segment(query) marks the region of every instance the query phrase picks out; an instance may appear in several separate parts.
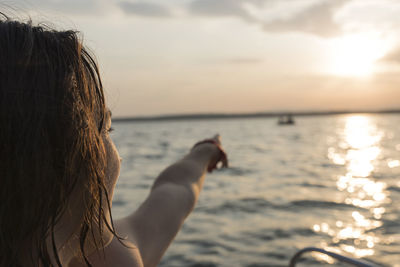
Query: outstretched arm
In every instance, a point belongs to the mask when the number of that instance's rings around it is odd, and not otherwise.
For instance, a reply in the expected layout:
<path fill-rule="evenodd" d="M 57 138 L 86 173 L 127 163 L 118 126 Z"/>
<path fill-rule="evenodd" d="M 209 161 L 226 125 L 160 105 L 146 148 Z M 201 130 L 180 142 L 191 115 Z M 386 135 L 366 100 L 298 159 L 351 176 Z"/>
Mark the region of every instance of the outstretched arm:
<path fill-rule="evenodd" d="M 193 209 L 196 203 L 203 185 L 205 175 L 210 166 L 214 166 L 218 161 L 222 160 L 222 154 L 217 145 L 210 143 L 201 143 L 193 148 L 183 159 L 165 169 L 157 178 L 152 187 L 150 194 L 141 206 L 134 213 L 123 220 L 122 223 L 124 230 L 122 234 L 126 234 L 129 241 L 133 242 L 138 248 L 145 267 L 152 266 L 156 266 L 181 227 L 185 219 Z M 217 136 L 213 139 L 219 144 L 219 137 Z"/>

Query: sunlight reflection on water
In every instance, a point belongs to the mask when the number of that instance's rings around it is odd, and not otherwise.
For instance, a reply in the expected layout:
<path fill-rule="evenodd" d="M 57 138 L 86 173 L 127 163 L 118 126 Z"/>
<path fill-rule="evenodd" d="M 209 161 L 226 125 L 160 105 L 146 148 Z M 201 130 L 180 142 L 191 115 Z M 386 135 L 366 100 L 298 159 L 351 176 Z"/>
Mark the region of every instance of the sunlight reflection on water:
<path fill-rule="evenodd" d="M 207 180 L 198 204 L 162 260 L 159 266 L 286 266 L 292 255 L 300 249 L 309 246 L 316 246 L 354 257 L 363 257 L 382 266 L 392 266 L 397 261 L 400 250 L 399 224 L 400 220 L 400 181 L 400 156 L 400 116 L 396 114 L 378 115 L 298 117 L 295 127 L 280 127 L 274 119 L 197 120 L 193 121 L 138 123 L 127 122 L 115 123 L 113 136 L 124 160 L 119 181 L 115 192 L 113 209 L 115 216 L 120 218 L 135 209 L 147 195 L 155 176 L 166 166 L 183 155 L 194 141 L 217 132 L 221 133 L 230 158 L 231 168 L 207 176 Z M 307 266 L 322 266 L 321 262 L 333 262 L 327 258 L 323 260 L 317 256 L 307 260 Z"/>
<path fill-rule="evenodd" d="M 327 249 L 337 251 L 338 247 L 342 251 L 349 253 L 356 257 L 362 257 L 374 255 L 374 247 L 380 240 L 371 230 L 375 229 L 382 226 L 381 218 L 385 211 L 383 204 L 389 202 L 386 183 L 375 180 L 371 175 L 375 168 L 375 164 L 382 150 L 380 144 L 382 138 L 384 133 L 378 129 L 371 117 L 363 115 L 347 116 L 344 122 L 344 126 L 338 133 L 341 139 L 339 142 L 339 149 L 331 146 L 328 150 L 328 157 L 334 164 L 341 165 L 345 165 L 347 173 L 339 176 L 337 180 L 337 189 L 346 194 L 345 203 L 366 209 L 369 212 L 352 211 L 352 221 L 346 223 L 338 220 L 333 228 L 325 222 L 320 225 L 314 225 L 313 230 L 317 232 L 321 231 L 331 236 L 332 240 L 337 246 L 327 246 Z M 397 160 L 390 160 L 387 165 L 391 168 L 398 166 Z"/>

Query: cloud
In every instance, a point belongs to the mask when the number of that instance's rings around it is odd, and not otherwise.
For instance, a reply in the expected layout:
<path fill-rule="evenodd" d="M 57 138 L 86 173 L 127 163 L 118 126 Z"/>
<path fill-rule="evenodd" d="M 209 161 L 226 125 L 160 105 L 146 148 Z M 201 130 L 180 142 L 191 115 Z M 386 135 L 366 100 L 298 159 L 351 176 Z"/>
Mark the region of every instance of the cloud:
<path fill-rule="evenodd" d="M 250 5 L 256 8 L 262 8 L 268 3 L 277 1 L 279 0 L 193 0 L 189 5 L 188 9 L 191 13 L 195 15 L 210 16 L 226 16 L 237 17 L 250 22 L 256 22 L 259 20 L 253 16 L 245 7 L 246 5 Z"/>
<path fill-rule="evenodd" d="M 16 0 L 12 2 L 12 5 L 10 1 L 10 6 L 19 10 L 40 10 L 41 13 L 44 10 L 54 10 L 58 12 L 61 12 L 74 15 L 79 15 L 94 14 L 105 13 L 110 10 L 113 6 L 113 4 L 106 0 L 57 0 L 59 1 L 51 0 Z M 7 3 L 1 3 L 6 5 L 7 8 Z"/>
<path fill-rule="evenodd" d="M 255 19 L 243 8 L 243 3 L 247 1 L 244 0 L 193 0 L 189 5 L 189 11 L 193 14 L 197 15 L 210 16 L 232 16 L 241 18 L 245 20 L 253 21 Z"/>
<path fill-rule="evenodd" d="M 114 1 L 104 0 L 15 0 L 15 2 L 21 4 L 26 3 L 36 9 L 52 9 L 75 15 L 98 14 L 105 14 L 113 9 L 120 10 L 129 15 L 146 17 L 147 18 L 167 18 L 175 16 L 176 12 L 171 12 L 177 8 L 179 10 L 186 9 L 187 14 L 208 17 L 232 17 L 240 19 L 251 24 L 258 25 L 266 32 L 278 33 L 291 32 L 301 32 L 315 35 L 323 37 L 330 37 L 338 34 L 342 31 L 341 26 L 335 20 L 336 11 L 352 0 L 237 0 L 185 0 L 186 4 L 182 4 L 183 0 L 171 1 L 172 2 L 157 0 L 116 0 Z"/>
<path fill-rule="evenodd" d="M 267 4 L 273 3 L 277 5 L 284 3 L 283 1 L 267 0 L 193 0 L 189 5 L 188 9 L 192 14 L 206 16 L 231 16 L 239 18 L 249 22 L 258 24 L 267 32 L 302 32 L 324 37 L 328 37 L 336 35 L 340 33 L 341 29 L 340 25 L 335 22 L 334 17 L 338 9 L 351 0 L 333 0 L 317 1 L 312 5 L 305 7 L 300 11 L 287 18 L 276 18 L 269 21 L 262 20 L 249 12 L 248 5 L 260 9 L 265 8 Z M 298 0 L 296 1 L 292 0 L 290 4 L 294 3 L 301 4 L 302 2 Z M 288 1 L 284 4 L 288 5 Z"/>
<path fill-rule="evenodd" d="M 331 0 L 329 1 L 321 2 L 313 5 L 306 9 L 289 18 L 290 19 L 271 21 L 273 22 L 264 23 L 263 28 L 265 31 L 280 32 L 284 32 L 297 31 L 309 33 L 324 37 L 328 37 L 337 35 L 341 33 L 341 29 L 340 25 L 335 22 L 334 17 L 337 10 L 341 7 L 350 0 L 337 0 L 333 1 Z"/>
<path fill-rule="evenodd" d="M 44 10 L 53 10 L 71 15 L 92 15 L 107 14 L 113 11 L 122 11 L 127 14 L 148 17 L 168 17 L 172 16 L 170 9 L 163 5 L 156 2 L 149 2 L 145 0 L 134 1 L 124 0 L 120 1 L 116 0 L 115 1 L 105 0 L 14 0 L 11 6 L 23 10 L 40 10 L 41 12 Z M 1 3 L 2 6 L 8 4 Z"/>
<path fill-rule="evenodd" d="M 400 64 L 400 47 L 397 47 L 397 48 L 393 50 L 386 55 L 382 58 L 379 60 L 383 62 L 394 63 Z"/>
<path fill-rule="evenodd" d="M 118 3 L 119 6 L 125 13 L 133 15 L 149 17 L 168 17 L 172 16 L 170 10 L 166 7 L 162 5 L 153 3 L 143 2 L 129 2 L 126 1 Z"/>

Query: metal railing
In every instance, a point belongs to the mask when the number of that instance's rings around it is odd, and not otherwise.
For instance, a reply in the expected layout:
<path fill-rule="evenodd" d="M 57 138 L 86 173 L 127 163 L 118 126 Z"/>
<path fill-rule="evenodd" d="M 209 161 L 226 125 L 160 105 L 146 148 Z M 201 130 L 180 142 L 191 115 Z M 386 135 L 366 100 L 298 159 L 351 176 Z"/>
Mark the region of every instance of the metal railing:
<path fill-rule="evenodd" d="M 303 249 L 302 249 L 295 254 L 291 259 L 289 265 L 289 267 L 295 267 L 297 261 L 301 258 L 302 254 L 306 253 L 307 252 L 318 252 L 329 256 L 342 262 L 348 263 L 359 267 L 380 267 L 378 265 L 361 260 L 355 259 L 348 257 L 322 249 L 313 247 L 307 247 Z"/>

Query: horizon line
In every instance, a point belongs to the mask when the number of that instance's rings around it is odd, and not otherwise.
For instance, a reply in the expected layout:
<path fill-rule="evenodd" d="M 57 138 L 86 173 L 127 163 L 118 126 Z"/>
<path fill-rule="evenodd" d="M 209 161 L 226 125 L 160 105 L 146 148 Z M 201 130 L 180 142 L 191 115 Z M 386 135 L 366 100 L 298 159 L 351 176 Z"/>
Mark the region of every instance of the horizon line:
<path fill-rule="evenodd" d="M 157 115 L 143 116 L 121 117 L 117 117 L 113 118 L 113 122 L 119 122 L 158 121 L 188 120 L 215 119 L 224 119 L 247 118 L 277 117 L 286 115 L 301 116 L 320 116 L 327 115 L 354 114 L 358 113 L 369 114 L 400 113 L 400 109 L 386 109 L 382 110 L 341 110 L 319 111 L 287 111 L 265 112 L 237 113 L 198 113 L 176 114 Z"/>

